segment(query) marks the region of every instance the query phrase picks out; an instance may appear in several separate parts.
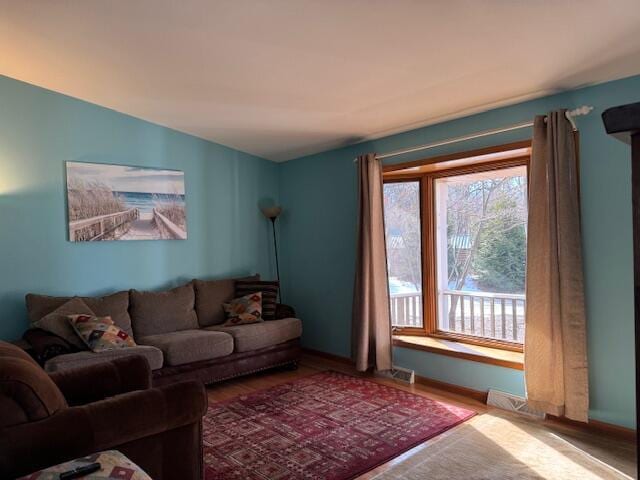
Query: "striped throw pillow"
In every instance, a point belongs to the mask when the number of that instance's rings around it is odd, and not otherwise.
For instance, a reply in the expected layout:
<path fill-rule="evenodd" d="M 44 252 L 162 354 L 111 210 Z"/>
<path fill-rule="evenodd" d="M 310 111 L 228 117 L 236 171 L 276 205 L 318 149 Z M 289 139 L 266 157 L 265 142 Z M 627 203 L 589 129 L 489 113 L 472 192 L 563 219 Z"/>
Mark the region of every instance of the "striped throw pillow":
<path fill-rule="evenodd" d="M 276 308 L 279 285 L 277 281 L 238 280 L 237 280 L 235 283 L 235 289 L 236 297 L 241 297 L 253 293 L 262 292 L 262 318 L 265 320 L 275 320 L 276 316 Z"/>

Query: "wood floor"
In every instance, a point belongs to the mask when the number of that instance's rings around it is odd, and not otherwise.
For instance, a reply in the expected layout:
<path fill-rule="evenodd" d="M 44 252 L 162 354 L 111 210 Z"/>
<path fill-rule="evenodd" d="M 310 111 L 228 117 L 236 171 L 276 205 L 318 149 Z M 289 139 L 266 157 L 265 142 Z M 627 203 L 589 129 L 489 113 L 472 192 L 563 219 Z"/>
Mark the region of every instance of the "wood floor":
<path fill-rule="evenodd" d="M 298 369 L 294 371 L 274 370 L 227 381 L 208 387 L 208 395 L 210 403 L 229 399 L 241 394 L 249 393 L 294 380 L 323 371 L 332 370 L 354 375 L 359 375 L 352 366 L 312 355 L 305 354 Z M 541 428 L 545 428 L 601 461 L 613 467 L 632 478 L 636 478 L 635 444 L 626 440 L 588 431 L 583 428 L 552 421 L 540 422 Z M 368 374 L 371 380 L 383 384 L 389 385 L 437 400 L 471 409 L 481 414 L 491 411 L 491 407 L 473 399 L 435 388 L 417 384 L 407 385 Z M 370 479 L 426 449 L 435 438 L 408 451 L 358 478 L 360 480 Z"/>

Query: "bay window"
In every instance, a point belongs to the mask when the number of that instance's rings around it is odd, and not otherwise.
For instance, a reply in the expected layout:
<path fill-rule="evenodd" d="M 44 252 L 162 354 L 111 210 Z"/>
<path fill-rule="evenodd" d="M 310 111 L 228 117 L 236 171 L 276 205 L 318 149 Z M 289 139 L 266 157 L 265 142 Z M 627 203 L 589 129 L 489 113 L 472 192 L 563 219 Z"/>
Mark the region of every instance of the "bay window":
<path fill-rule="evenodd" d="M 384 201 L 389 290 L 392 325 L 396 334 L 430 336 L 520 351 L 524 338 L 527 215 L 527 168 L 530 151 L 529 143 L 518 143 L 434 160 L 385 167 Z"/>

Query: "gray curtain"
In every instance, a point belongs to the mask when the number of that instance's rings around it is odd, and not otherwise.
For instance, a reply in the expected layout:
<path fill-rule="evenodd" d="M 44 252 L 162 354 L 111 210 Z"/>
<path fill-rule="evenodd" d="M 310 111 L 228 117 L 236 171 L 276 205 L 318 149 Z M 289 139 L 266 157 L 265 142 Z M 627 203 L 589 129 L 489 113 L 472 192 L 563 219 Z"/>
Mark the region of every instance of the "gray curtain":
<path fill-rule="evenodd" d="M 586 335 L 579 200 L 579 186 L 577 154 L 577 140 L 570 123 L 565 116 L 565 110 L 535 117 L 532 154 L 529 170 L 529 201 L 526 296 L 525 373 L 528 402 L 532 407 L 547 413 L 587 422 L 589 401 Z"/>
<path fill-rule="evenodd" d="M 373 366 L 379 371 L 391 370 L 392 364 L 392 354 L 391 333 L 384 226 L 382 165 L 373 153 L 358 157 L 358 227 L 352 323 L 352 355 L 358 371 L 364 371 Z"/>

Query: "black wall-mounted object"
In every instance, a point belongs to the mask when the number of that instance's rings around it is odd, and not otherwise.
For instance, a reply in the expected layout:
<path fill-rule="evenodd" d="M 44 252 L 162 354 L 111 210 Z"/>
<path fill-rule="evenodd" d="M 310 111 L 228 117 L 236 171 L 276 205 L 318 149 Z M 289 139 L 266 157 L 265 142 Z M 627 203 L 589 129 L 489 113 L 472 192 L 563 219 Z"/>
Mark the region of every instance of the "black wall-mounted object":
<path fill-rule="evenodd" d="M 636 395 L 636 436 L 640 430 L 640 397 L 639 393 L 640 379 L 640 357 L 638 348 L 640 337 L 640 102 L 610 108 L 603 112 L 602 117 L 607 133 L 631 145 L 632 191 L 633 226 L 634 278 L 635 354 L 636 383 L 635 387 Z M 637 458 L 640 458 L 640 440 L 637 444 Z"/>

